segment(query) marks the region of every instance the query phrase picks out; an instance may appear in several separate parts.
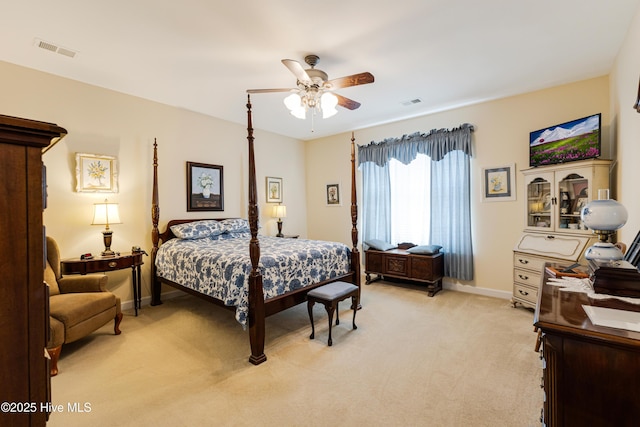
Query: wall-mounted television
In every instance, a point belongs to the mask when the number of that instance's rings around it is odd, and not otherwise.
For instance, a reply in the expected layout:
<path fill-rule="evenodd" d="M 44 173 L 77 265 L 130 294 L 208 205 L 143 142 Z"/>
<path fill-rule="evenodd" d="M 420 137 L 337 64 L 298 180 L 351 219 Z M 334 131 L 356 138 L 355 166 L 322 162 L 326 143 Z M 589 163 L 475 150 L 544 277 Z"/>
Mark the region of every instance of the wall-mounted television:
<path fill-rule="evenodd" d="M 529 145 L 530 155 L 530 166 L 534 167 L 600 157 L 601 151 L 601 113 L 531 132 Z"/>

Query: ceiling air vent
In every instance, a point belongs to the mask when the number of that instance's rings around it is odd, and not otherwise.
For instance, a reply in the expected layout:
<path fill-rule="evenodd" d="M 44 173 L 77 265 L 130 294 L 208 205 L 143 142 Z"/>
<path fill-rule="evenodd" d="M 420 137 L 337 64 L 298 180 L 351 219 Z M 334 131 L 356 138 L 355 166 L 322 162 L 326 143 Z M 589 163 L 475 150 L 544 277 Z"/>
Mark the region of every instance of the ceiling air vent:
<path fill-rule="evenodd" d="M 404 106 L 410 106 L 421 103 L 423 101 L 419 98 L 416 98 L 414 99 L 402 102 L 401 104 Z"/>
<path fill-rule="evenodd" d="M 66 56 L 72 58 L 76 57 L 77 51 L 73 50 L 56 45 L 56 44 L 39 39 L 35 39 L 34 45 L 37 47 Z"/>

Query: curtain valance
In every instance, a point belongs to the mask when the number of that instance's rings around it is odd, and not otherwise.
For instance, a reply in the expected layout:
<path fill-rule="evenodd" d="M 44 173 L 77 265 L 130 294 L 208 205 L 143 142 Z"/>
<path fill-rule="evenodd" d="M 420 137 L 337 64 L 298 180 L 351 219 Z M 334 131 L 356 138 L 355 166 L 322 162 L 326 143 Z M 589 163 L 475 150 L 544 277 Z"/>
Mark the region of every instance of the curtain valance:
<path fill-rule="evenodd" d="M 456 128 L 450 130 L 446 129 L 433 130 L 426 134 L 418 132 L 408 135 L 404 135 L 400 138 L 388 138 L 380 142 L 372 142 L 365 146 L 358 146 L 358 161 L 360 165 L 366 162 L 372 162 L 379 166 L 385 165 L 392 157 L 405 164 L 409 164 L 419 153 L 427 155 L 433 161 L 441 161 L 450 151 L 459 150 L 470 156 L 472 155 L 471 133 L 474 129 L 472 125 L 465 123 Z"/>

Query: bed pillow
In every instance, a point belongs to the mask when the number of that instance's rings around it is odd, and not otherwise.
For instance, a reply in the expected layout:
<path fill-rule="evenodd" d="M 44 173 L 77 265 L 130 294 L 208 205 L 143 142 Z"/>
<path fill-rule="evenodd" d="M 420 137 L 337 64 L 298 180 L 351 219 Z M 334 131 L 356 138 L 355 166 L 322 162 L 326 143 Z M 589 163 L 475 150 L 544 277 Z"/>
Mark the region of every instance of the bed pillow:
<path fill-rule="evenodd" d="M 223 240 L 241 238 L 251 238 L 251 234 L 250 231 L 239 231 L 235 232 L 226 232 L 222 234 L 212 237 L 212 240 Z"/>
<path fill-rule="evenodd" d="M 415 246 L 411 248 L 407 249 L 407 252 L 414 254 L 421 254 L 430 255 L 439 253 L 439 252 L 442 248 L 441 246 L 437 245 L 418 245 L 420 246 Z"/>
<path fill-rule="evenodd" d="M 250 231 L 248 220 L 239 218 L 235 218 L 231 219 L 226 219 L 221 222 L 225 232 L 243 232 Z"/>
<path fill-rule="evenodd" d="M 198 239 L 221 235 L 225 230 L 220 221 L 214 220 L 201 220 L 203 221 L 198 221 L 181 224 L 177 224 L 170 227 L 173 234 L 180 239 Z"/>
<path fill-rule="evenodd" d="M 377 239 L 371 239 L 366 241 L 365 240 L 365 244 L 369 246 L 370 248 L 382 251 L 386 251 L 398 247 L 387 242 Z"/>

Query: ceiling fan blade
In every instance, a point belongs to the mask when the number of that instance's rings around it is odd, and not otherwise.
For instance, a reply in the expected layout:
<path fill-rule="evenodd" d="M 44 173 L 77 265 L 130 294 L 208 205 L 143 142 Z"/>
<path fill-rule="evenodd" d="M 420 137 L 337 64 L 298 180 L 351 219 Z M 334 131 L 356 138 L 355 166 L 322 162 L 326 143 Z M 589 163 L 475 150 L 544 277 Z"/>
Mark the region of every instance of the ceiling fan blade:
<path fill-rule="evenodd" d="M 350 99 L 334 93 L 338 100 L 338 105 L 351 110 L 355 110 L 361 106 L 361 104 L 355 101 Z"/>
<path fill-rule="evenodd" d="M 283 59 L 281 62 L 294 74 L 298 81 L 305 83 L 312 81 L 309 76 L 300 63 L 294 60 L 288 59 Z"/>
<path fill-rule="evenodd" d="M 336 89 L 359 85 L 368 84 L 374 82 L 374 77 L 370 72 L 366 72 L 343 77 L 330 80 L 327 83 L 331 89 Z"/>
<path fill-rule="evenodd" d="M 287 88 L 278 88 L 276 89 L 248 89 L 246 92 L 250 94 L 255 93 L 266 93 L 285 92 L 289 92 L 295 89 Z"/>

